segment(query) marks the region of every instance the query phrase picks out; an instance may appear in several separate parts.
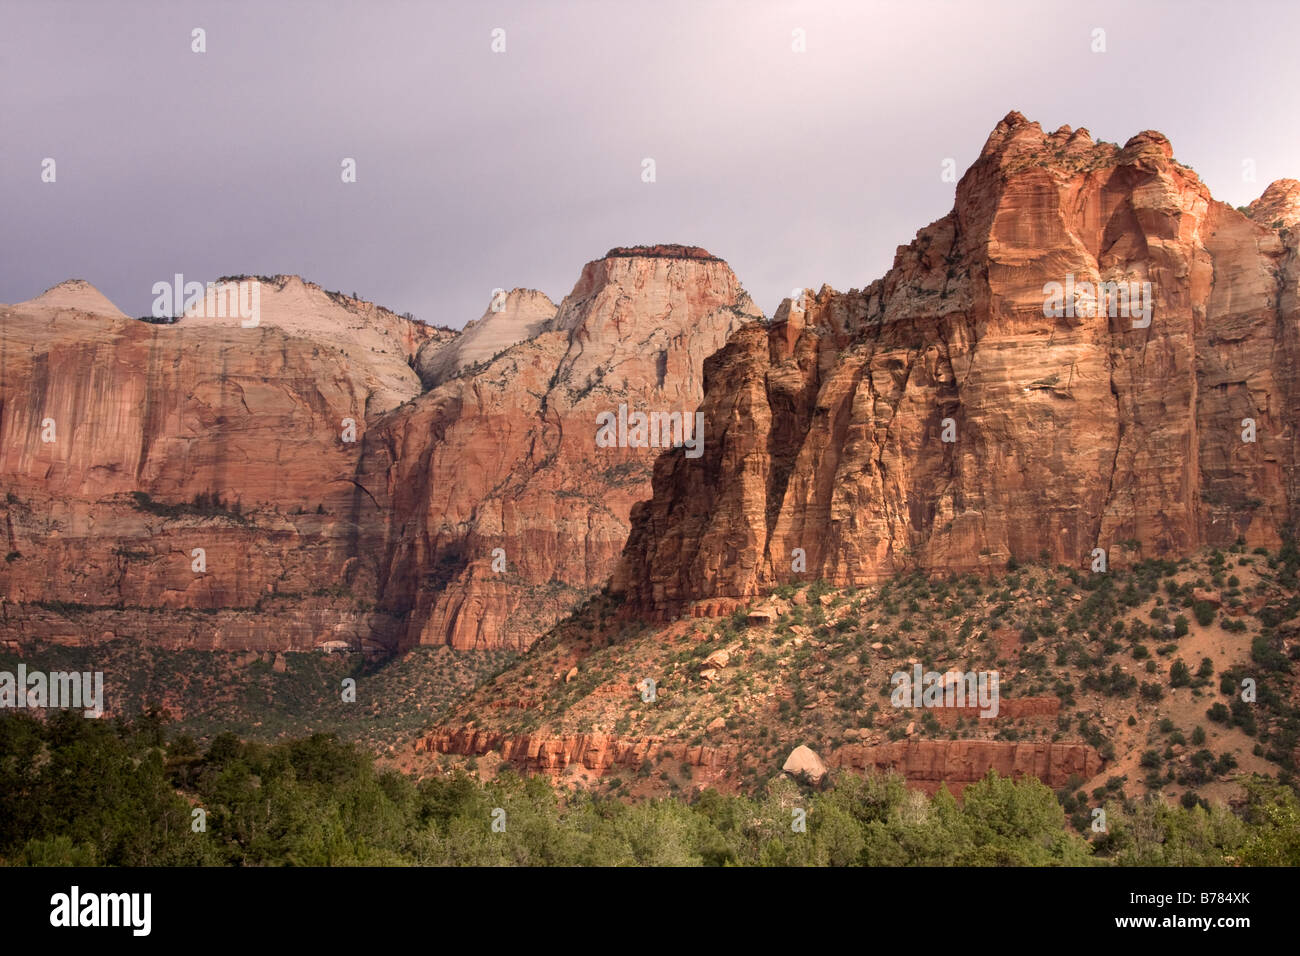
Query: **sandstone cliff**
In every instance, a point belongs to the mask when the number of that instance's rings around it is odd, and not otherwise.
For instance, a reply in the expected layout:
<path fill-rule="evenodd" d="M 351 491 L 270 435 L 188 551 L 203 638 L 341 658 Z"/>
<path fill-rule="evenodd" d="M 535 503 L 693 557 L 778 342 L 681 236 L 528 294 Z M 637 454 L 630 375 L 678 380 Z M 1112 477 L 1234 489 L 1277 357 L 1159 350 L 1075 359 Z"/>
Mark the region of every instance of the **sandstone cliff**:
<path fill-rule="evenodd" d="M 1093 748 L 1083 743 L 1018 743 L 990 740 L 909 740 L 879 745 L 848 745 L 831 752 L 827 760 L 830 768 L 867 772 L 898 772 L 910 785 L 933 795 L 944 785 L 957 794 L 992 770 L 1004 777 L 1034 776 L 1051 788 L 1063 788 L 1072 777 L 1088 781 L 1102 769 L 1104 763 Z M 694 745 L 662 737 L 627 738 L 609 734 L 585 733 L 553 736 L 536 734 L 513 736 L 495 732 L 462 728 L 436 731 L 417 740 L 416 753 L 480 756 L 492 753 L 530 770 L 555 774 L 578 769 L 600 774 L 619 768 L 636 770 L 644 763 L 680 762 L 711 773 L 710 782 L 717 784 L 739 764 L 739 749 L 733 745 Z"/>
<path fill-rule="evenodd" d="M 124 317 L 87 286 L 71 308 L 0 307 L 0 471 L 6 492 L 0 510 L 6 557 L 0 568 L 0 633 L 17 640 L 54 639 L 79 642 L 117 636 L 174 646 L 275 648 L 312 646 L 322 640 L 387 638 L 392 623 L 354 598 L 374 592 L 377 582 L 360 580 L 350 555 L 365 549 L 371 528 L 358 520 L 364 500 L 353 481 L 362 445 L 343 440 L 348 419 L 364 434 L 367 408 L 387 403 L 385 357 L 362 350 L 289 334 L 276 323 L 284 314 L 273 290 L 262 297 L 263 323 L 255 328 L 182 319 L 177 325 L 154 325 Z M 412 394 L 419 385 L 403 358 Z"/>
<path fill-rule="evenodd" d="M 1001 121 L 957 189 L 955 209 L 900 249 L 890 273 L 861 291 L 822 290 L 802 303 L 785 302 L 772 323 L 743 328 L 706 365 L 706 447 L 702 460 L 667 454 L 656 465 L 653 499 L 637 507 L 627 548 L 614 582 L 632 613 L 672 615 L 702 601 L 716 614 L 781 582 L 822 578 L 839 585 L 870 583 L 904 570 L 985 571 L 1016 557 L 1090 567 L 1093 548 L 1105 548 L 1112 564 L 1141 556 L 1183 555 L 1204 544 L 1276 545 L 1296 516 L 1297 409 L 1300 405 L 1297 235 L 1283 211 L 1294 189 L 1276 184 L 1259 202 L 1262 224 L 1215 200 L 1193 171 L 1177 163 L 1166 138 L 1142 132 L 1120 148 L 1066 127 L 1049 134 L 1014 112 Z M 1090 308 L 1086 283 L 1123 282 L 1134 298 L 1126 306 L 1115 294 Z M 1049 282 L 1074 291 L 1070 302 L 1049 310 Z M 1142 290 L 1149 292 L 1150 322 L 1142 313 Z"/>
<path fill-rule="evenodd" d="M 722 346 L 733 327 L 762 317 L 728 266 L 701 250 L 661 248 L 617 250 L 587 266 L 542 333 L 505 351 L 471 374 L 449 379 L 375 426 L 368 436 L 362 479 L 388 517 L 388 544 L 377 572 L 383 583 L 378 606 L 407 616 L 405 643 L 448 643 L 457 648 L 524 646 L 610 576 L 626 539 L 631 506 L 649 494 L 649 477 L 658 448 L 597 447 L 597 416 L 620 408 L 692 415 L 703 393 L 703 360 Z"/>
<path fill-rule="evenodd" d="M 0 511 L 8 558 L 0 566 L 0 637 L 88 642 L 111 636 L 197 647 L 304 648 L 330 640 L 389 649 L 421 642 L 467 647 L 524 646 L 610 575 L 626 538 L 631 504 L 647 495 L 656 448 L 597 448 L 597 415 L 620 407 L 692 415 L 702 395 L 702 364 L 736 325 L 762 317 L 725 263 L 697 249 L 623 249 L 588 265 L 558 311 L 539 293 L 512 293 L 499 328 L 495 312 L 471 327 L 466 348 L 447 351 L 460 337 L 292 277 L 261 278 L 259 324 L 245 329 L 238 314 L 197 304 L 172 326 L 128 320 L 88 283 L 66 282 L 29 303 L 0 309 L 0 466 L 7 494 Z M 439 386 L 424 393 L 413 366 L 427 357 Z M 210 287 L 216 299 L 232 278 Z"/>

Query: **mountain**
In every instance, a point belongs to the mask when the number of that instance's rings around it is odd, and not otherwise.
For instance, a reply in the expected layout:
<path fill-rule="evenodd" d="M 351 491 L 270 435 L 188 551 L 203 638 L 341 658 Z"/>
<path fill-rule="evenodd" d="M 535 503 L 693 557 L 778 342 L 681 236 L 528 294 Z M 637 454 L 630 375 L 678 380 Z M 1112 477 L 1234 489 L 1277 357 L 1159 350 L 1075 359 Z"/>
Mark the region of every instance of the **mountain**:
<path fill-rule="evenodd" d="M 724 262 L 687 246 L 616 250 L 589 265 L 557 311 L 540 293 L 512 292 L 501 315 L 490 313 L 464 333 L 435 329 L 293 276 L 225 278 L 171 326 L 125 319 L 89 288 L 66 284 L 30 304 L 0 309 L 0 471 L 8 493 L 0 508 L 9 556 L 0 566 L 0 638 L 21 643 L 52 639 L 75 644 L 118 638 L 172 646 L 274 650 L 310 648 L 336 639 L 379 652 L 424 643 L 480 648 L 524 646 L 610 576 L 626 538 L 631 505 L 647 495 L 655 448 L 598 448 L 597 417 L 622 405 L 690 417 L 702 394 L 702 364 L 735 326 L 762 317 Z M 240 282 L 258 282 L 259 316 L 249 328 L 228 305 Z M 438 385 L 426 391 L 415 370 L 423 356 Z"/>
<path fill-rule="evenodd" d="M 727 264 L 700 250 L 682 247 L 616 249 L 585 266 L 575 286 L 538 333 L 465 374 L 442 383 L 369 430 L 361 479 L 389 518 L 378 606 L 406 617 L 405 644 L 447 643 L 456 648 L 524 647 L 609 578 L 626 541 L 631 505 L 647 496 L 656 447 L 598 447 L 596 422 L 602 413 L 618 414 L 619 406 L 691 417 L 702 395 L 704 359 L 720 347 L 734 328 L 762 317 Z M 521 299 L 516 316 L 535 298 Z M 497 320 L 489 314 L 478 328 Z"/>
<path fill-rule="evenodd" d="M 426 388 L 433 388 L 470 366 L 485 364 L 501 352 L 518 343 L 535 337 L 548 329 L 557 311 L 556 305 L 544 294 L 535 290 L 514 289 L 508 293 L 499 293 L 482 316 L 466 325 L 461 334 L 450 340 L 427 342 L 421 347 L 415 363 L 415 369 Z"/>
<path fill-rule="evenodd" d="M 1276 229 L 1286 228 L 1293 231 L 1300 222 L 1300 183 L 1293 179 L 1282 179 L 1271 184 L 1260 197 L 1251 203 L 1247 209 L 1248 215 L 1255 221 L 1265 226 Z"/>
<path fill-rule="evenodd" d="M 418 740 L 405 765 L 418 771 L 470 761 L 486 775 L 507 762 L 556 775 L 567 784 L 641 797 L 759 786 L 796 758 L 812 768 L 898 770 L 917 788 L 963 787 L 988 773 L 1035 775 L 1063 794 L 1086 830 L 1089 801 L 1144 790 L 1183 800 L 1240 795 L 1235 773 L 1283 773 L 1300 761 L 1294 676 L 1300 603 L 1295 542 L 1299 331 L 1294 185 L 1282 180 L 1243 213 L 1216 201 L 1160 133 L 1142 132 L 1120 148 L 1066 127 L 1050 134 L 1015 112 L 999 123 L 957 189 L 955 209 L 899 250 L 891 271 L 861 291 L 820 290 L 736 331 L 704 364 L 704 454 L 667 451 L 655 463 L 652 498 L 633 507 L 629 540 L 610 587 L 459 704 Z M 1001 675 L 999 710 L 891 707 L 895 675 L 914 670 Z M 1245 678 L 1262 685 L 1257 708 L 1239 697 Z"/>
<path fill-rule="evenodd" d="M 35 298 L 13 306 L 15 310 L 31 313 L 51 314 L 74 313 L 122 318 L 127 318 L 112 302 L 90 283 L 80 279 L 70 279 L 56 285 Z"/>
<path fill-rule="evenodd" d="M 333 347 L 351 359 L 364 359 L 368 390 L 367 413 L 383 413 L 418 395 L 422 388 L 413 366 L 420 349 L 460 338 L 453 330 L 429 326 L 364 300 L 328 291 L 297 276 L 280 275 L 272 277 L 229 277 L 208 285 L 205 297 L 185 312 L 180 320 L 186 327 L 213 326 L 233 329 L 242 323 L 239 315 L 215 306 L 232 302 L 240 284 L 257 283 L 260 324 L 283 330 L 286 334 Z"/>
<path fill-rule="evenodd" d="M 625 791 L 630 771 L 638 794 L 757 782 L 794 754 L 805 768 L 896 768 L 925 789 L 977 780 L 989 769 L 1110 793 L 1144 774 L 1146 789 L 1231 787 L 1231 771 L 1272 772 L 1300 761 L 1294 680 L 1300 555 L 1295 546 L 1300 348 L 1298 184 L 1281 179 L 1243 211 L 1218 202 L 1158 132 L 1141 132 L 1121 147 L 1066 127 L 1051 133 L 1011 112 L 958 184 L 954 209 L 899 249 L 889 273 L 861 290 L 810 292 L 764 319 L 726 262 L 695 246 L 622 246 L 587 264 L 559 306 L 529 289 L 503 293 L 462 333 L 435 329 L 290 276 L 261 279 L 260 319 L 251 327 L 204 304 L 170 326 L 127 320 L 89 286 L 71 283 L 0 313 L 0 512 L 8 550 L 0 571 L 0 640 L 10 645 L 126 643 L 264 651 L 307 650 L 334 640 L 381 655 L 427 645 L 523 654 L 455 706 L 401 758 L 426 770 L 430 759 L 508 761 Z M 888 706 L 890 676 L 915 666 L 1002 673 L 1004 710 L 908 717 Z M 1259 683 L 1258 709 L 1235 697 L 1246 678 Z"/>
<path fill-rule="evenodd" d="M 1297 234 L 1281 209 L 1295 185 L 1275 184 L 1257 204 L 1254 220 L 1215 199 L 1193 171 L 1175 161 L 1163 135 L 1144 131 L 1120 148 L 1066 127 L 1049 134 L 1014 112 L 1001 121 L 958 186 L 954 210 L 898 251 L 892 270 L 863 290 L 840 293 L 825 287 L 802 303 L 784 302 L 772 323 L 746 326 L 706 363 L 704 416 L 710 440 L 698 461 L 667 454 L 656 465 L 653 499 L 634 510 L 632 535 L 613 585 L 635 615 L 722 614 L 778 584 L 823 579 L 837 586 L 868 585 L 903 572 L 983 573 L 1032 558 L 1089 569 L 1102 548 L 1111 567 L 1236 542 L 1276 549 L 1296 518 L 1300 344 L 1297 302 Z M 1114 283 L 1100 309 L 1089 305 L 1098 283 Z"/>
<path fill-rule="evenodd" d="M 343 569 L 350 549 L 365 548 L 354 476 L 362 444 L 342 440 L 350 420 L 363 435 L 368 417 L 393 403 L 397 364 L 406 370 L 401 394 L 416 395 L 420 384 L 391 341 L 375 337 L 376 350 L 331 338 L 333 328 L 306 339 L 275 324 L 294 315 L 268 286 L 258 327 L 185 318 L 170 326 L 119 317 L 19 306 L 0 309 L 0 467 L 5 493 L 0 512 L 7 558 L 0 566 L 0 637 L 21 643 L 42 639 L 85 644 L 115 637 L 166 646 L 249 648 L 309 647 L 326 639 L 383 639 L 393 625 L 344 590 L 353 585 Z M 332 304 L 320 317 L 329 325 L 352 320 L 353 308 Z"/>

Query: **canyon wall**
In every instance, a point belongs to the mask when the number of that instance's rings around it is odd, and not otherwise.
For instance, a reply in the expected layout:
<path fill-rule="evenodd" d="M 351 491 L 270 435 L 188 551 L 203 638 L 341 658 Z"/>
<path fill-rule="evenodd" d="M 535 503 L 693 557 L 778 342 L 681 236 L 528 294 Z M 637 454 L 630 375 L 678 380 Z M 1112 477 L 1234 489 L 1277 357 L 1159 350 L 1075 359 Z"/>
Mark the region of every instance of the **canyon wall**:
<path fill-rule="evenodd" d="M 870 584 L 901 571 L 992 571 L 1014 557 L 1088 566 L 1097 547 L 1115 564 L 1234 542 L 1276 547 L 1296 517 L 1299 183 L 1279 180 L 1244 213 L 1217 202 L 1158 133 L 1140 133 L 1121 148 L 1067 127 L 1049 134 L 1014 112 L 1001 122 L 958 187 L 954 212 L 921 231 L 884 278 L 859 291 L 806 293 L 766 323 L 725 262 L 693 246 L 622 247 L 589 264 L 558 307 L 536 291 L 513 290 L 461 334 L 431 327 L 293 277 L 264 278 L 258 327 L 192 309 L 173 326 L 131 321 L 85 282 L 68 282 L 32 301 L 0 309 L 0 474 L 6 559 L 0 566 L 0 640 L 97 640 L 109 634 L 200 647 L 303 648 L 336 638 L 386 651 L 428 642 L 461 648 L 524 647 L 611 577 L 628 615 L 720 614 L 781 582 L 824 578 L 837 585 Z M 703 414 L 702 453 L 597 441 L 597 416 L 644 412 Z M 1135 289 L 1133 302 L 1089 304 L 1087 283 Z M 1057 315 L 1045 305 L 1051 282 L 1070 295 Z"/>

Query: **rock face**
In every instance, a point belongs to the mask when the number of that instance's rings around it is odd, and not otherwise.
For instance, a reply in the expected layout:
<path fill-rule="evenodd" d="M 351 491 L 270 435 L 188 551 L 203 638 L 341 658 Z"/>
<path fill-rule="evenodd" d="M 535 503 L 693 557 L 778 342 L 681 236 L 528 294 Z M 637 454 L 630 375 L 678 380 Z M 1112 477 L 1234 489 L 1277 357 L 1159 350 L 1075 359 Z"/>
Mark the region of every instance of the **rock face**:
<path fill-rule="evenodd" d="M 180 322 L 186 327 L 215 326 L 234 330 L 242 321 L 229 310 L 215 307 L 232 301 L 227 293 L 240 282 L 258 282 L 260 308 L 259 325 L 280 329 L 290 336 L 307 339 L 334 351 L 364 372 L 370 393 L 366 411 L 372 415 L 381 414 L 418 395 L 423 389 L 413 367 L 419 350 L 456 340 L 460 337 L 450 329 L 432 327 L 394 313 L 375 304 L 324 289 L 297 276 L 231 277 L 210 285 L 206 297 L 186 312 Z"/>
<path fill-rule="evenodd" d="M 1013 743 L 1001 741 L 969 740 L 928 741 L 920 740 L 874 745 L 847 745 L 834 752 L 829 760 L 832 767 L 864 771 L 894 771 L 904 776 L 910 785 L 933 794 L 945 783 L 957 791 L 980 779 L 991 769 L 1001 776 L 1034 776 L 1053 789 L 1065 786 L 1073 774 L 1088 781 L 1103 768 L 1103 761 L 1095 749 L 1083 743 Z"/>
<path fill-rule="evenodd" d="M 597 415 L 624 406 L 691 416 L 702 397 L 702 365 L 736 325 L 762 317 L 724 262 L 707 255 L 621 252 L 588 265 L 558 311 L 539 294 L 514 293 L 499 331 L 495 312 L 482 320 L 444 368 L 460 373 L 488 349 L 490 362 L 424 392 L 413 366 L 459 338 L 293 277 L 261 278 L 259 324 L 245 329 L 234 311 L 197 304 L 172 326 L 128 320 L 87 283 L 66 283 L 25 305 L 0 308 L 0 471 L 7 494 L 0 507 L 7 559 L 0 566 L 0 637 L 22 641 L 49 638 L 80 643 L 116 636 L 175 645 L 251 649 L 310 648 L 336 639 L 381 650 L 443 641 L 459 648 L 524 646 L 610 576 L 626 538 L 631 504 L 647 495 L 655 448 L 597 447 Z M 211 286 L 210 299 L 227 302 L 233 278 Z"/>
<path fill-rule="evenodd" d="M 474 373 L 446 380 L 403 411 L 378 422 L 367 434 L 363 481 L 391 520 L 382 567 L 379 607 L 407 617 L 404 643 L 447 643 L 456 648 L 523 646 L 609 578 L 626 540 L 631 505 L 649 494 L 649 479 L 658 448 L 597 446 L 599 415 L 633 411 L 677 413 L 689 421 L 703 394 L 703 363 L 737 326 L 762 317 L 728 266 L 709 254 L 674 256 L 616 250 L 587 266 L 542 333 L 507 350 Z"/>
<path fill-rule="evenodd" d="M 1103 770 L 1104 762 L 1093 747 L 1080 743 L 1020 743 L 984 740 L 906 740 L 880 745 L 846 745 L 831 752 L 825 763 L 807 746 L 795 748 L 782 770 L 818 785 L 832 769 L 859 772 L 895 772 L 905 777 L 909 786 L 934 794 L 943 784 L 959 795 L 966 786 L 983 778 L 992 769 L 1001 776 L 1034 776 L 1051 788 L 1065 787 L 1073 774 L 1087 781 Z M 676 760 L 723 775 L 740 763 L 736 746 L 692 745 L 659 737 L 633 737 L 596 733 L 518 735 L 466 728 L 442 729 L 418 739 L 415 752 L 481 756 L 494 753 L 529 770 L 557 773 L 576 767 L 599 774 L 617 768 L 639 768 L 644 761 Z"/>
<path fill-rule="evenodd" d="M 548 329 L 558 309 L 547 296 L 535 290 L 516 289 L 496 296 L 481 318 L 466 325 L 460 335 L 448 340 L 427 342 L 420 348 L 415 364 L 415 369 L 426 388 L 434 388 L 468 367 L 486 363 L 511 346 L 535 337 Z"/>
<path fill-rule="evenodd" d="M 361 444 L 342 441 L 344 419 L 353 419 L 361 432 L 383 375 L 363 359 L 320 341 L 289 335 L 271 320 L 281 312 L 272 293 L 262 298 L 263 323 L 258 328 L 183 320 L 175 325 L 153 325 L 108 312 L 16 307 L 0 309 L 0 471 L 6 491 L 0 509 L 6 559 L 0 566 L 0 632 L 19 640 L 50 638 L 81 643 L 113 635 L 172 645 L 248 648 L 310 647 L 326 639 L 392 640 L 393 622 L 350 599 L 378 589 L 350 555 L 380 545 L 366 540 L 375 529 L 357 521 L 369 504 L 352 480 L 359 467 Z M 77 302 L 95 305 L 97 292 L 81 288 Z M 407 367 L 412 392 L 419 385 Z"/>
<path fill-rule="evenodd" d="M 638 767 L 645 761 L 672 759 L 710 770 L 722 770 L 736 761 L 735 748 L 691 745 L 658 737 L 629 738 L 611 734 L 587 733 L 560 735 L 511 735 L 471 729 L 442 730 L 420 738 L 415 747 L 416 753 L 442 753 L 462 755 L 482 755 L 497 752 L 505 759 L 536 771 L 561 772 L 572 767 L 600 773 L 615 767 Z"/>
<path fill-rule="evenodd" d="M 822 291 L 782 305 L 772 323 L 744 327 L 706 365 L 706 451 L 697 461 L 674 452 L 656 463 L 653 500 L 636 507 L 626 553 L 613 582 L 631 614 L 724 613 L 779 582 L 823 578 L 839 586 L 869 584 L 910 569 L 965 572 L 1002 568 L 1011 557 L 1090 567 L 1100 547 L 1112 563 L 1235 542 L 1275 546 L 1296 514 L 1300 339 L 1296 230 L 1266 226 L 1213 199 L 1193 172 L 1175 162 L 1167 139 L 1142 132 L 1120 149 L 1067 127 L 1050 134 L 1013 112 L 1000 123 L 957 189 L 956 208 L 900 249 L 891 272 L 862 291 Z M 1111 285 L 1100 309 L 1090 304 L 1086 283 L 1136 283 L 1127 303 Z M 1272 209 L 1293 191 L 1286 184 L 1272 186 L 1259 205 Z"/>
<path fill-rule="evenodd" d="M 1258 199 L 1251 203 L 1248 208 L 1252 219 L 1259 224 L 1272 228 L 1286 228 L 1294 230 L 1300 222 L 1300 182 L 1293 179 L 1284 179 L 1273 182 Z"/>
<path fill-rule="evenodd" d="M 74 280 L 0 313 L 0 518 L 8 546 L 0 572 L 0 638 L 91 641 L 109 634 L 197 646 L 285 649 L 339 640 L 390 648 L 437 642 L 463 648 L 524 646 L 611 576 L 629 615 L 723 614 L 775 584 L 823 577 L 837 586 L 870 584 L 903 570 L 987 571 L 1014 557 L 1089 566 L 1098 547 L 1112 563 L 1236 541 L 1275 546 L 1296 514 L 1298 324 L 1297 183 L 1279 180 L 1244 215 L 1216 201 L 1158 133 L 1139 133 L 1121 149 L 1065 127 L 1049 135 L 1014 112 L 1001 122 L 958 188 L 954 212 L 921 231 L 885 277 L 861 291 L 822 290 L 763 319 L 725 262 L 694 246 L 619 247 L 587 265 L 561 305 L 518 289 L 459 337 L 292 277 L 262 278 L 258 327 L 197 307 L 171 327 L 128 320 L 89 284 Z M 678 416 L 678 439 L 687 438 L 702 398 L 701 445 L 669 451 L 645 441 L 637 415 Z M 1088 284 L 1111 283 L 1103 309 L 1092 307 Z"/>
<path fill-rule="evenodd" d="M 784 772 L 796 778 L 805 780 L 815 786 L 820 784 L 826 777 L 828 769 L 816 752 L 805 745 L 800 745 L 793 750 L 785 762 L 782 768 Z"/>

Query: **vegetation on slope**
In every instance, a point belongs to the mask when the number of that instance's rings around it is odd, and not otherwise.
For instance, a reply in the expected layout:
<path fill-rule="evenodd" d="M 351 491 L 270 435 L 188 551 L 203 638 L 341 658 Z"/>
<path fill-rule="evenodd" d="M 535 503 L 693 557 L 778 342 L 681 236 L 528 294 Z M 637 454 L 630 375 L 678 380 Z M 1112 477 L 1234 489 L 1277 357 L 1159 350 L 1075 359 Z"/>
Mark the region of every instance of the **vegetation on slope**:
<path fill-rule="evenodd" d="M 1300 865 L 1300 804 L 1288 788 L 1253 780 L 1242 812 L 1175 807 L 1151 799 L 1126 810 L 1116 807 L 1105 842 L 1092 846 L 1064 828 L 1064 813 L 1051 792 L 1038 781 L 986 778 L 967 789 L 961 805 L 944 790 L 932 798 L 907 790 L 898 776 L 839 776 L 831 789 L 814 793 L 777 777 L 756 797 L 725 796 L 707 789 L 693 801 L 655 800 L 633 803 L 554 791 L 544 779 L 505 773 L 485 784 L 462 772 L 416 782 L 394 771 L 379 772 L 357 747 L 324 735 L 266 745 L 219 734 L 202 753 L 187 735 L 170 737 L 156 712 L 129 722 L 90 720 L 63 711 L 44 722 L 16 712 L 0 717 L 0 861 L 15 865 L 947 865 L 1147 864 L 1152 865 Z"/>

